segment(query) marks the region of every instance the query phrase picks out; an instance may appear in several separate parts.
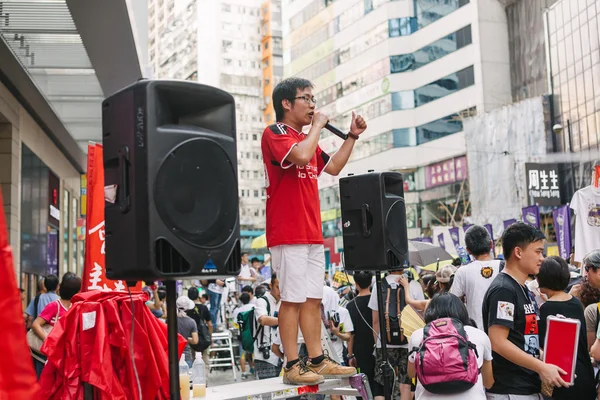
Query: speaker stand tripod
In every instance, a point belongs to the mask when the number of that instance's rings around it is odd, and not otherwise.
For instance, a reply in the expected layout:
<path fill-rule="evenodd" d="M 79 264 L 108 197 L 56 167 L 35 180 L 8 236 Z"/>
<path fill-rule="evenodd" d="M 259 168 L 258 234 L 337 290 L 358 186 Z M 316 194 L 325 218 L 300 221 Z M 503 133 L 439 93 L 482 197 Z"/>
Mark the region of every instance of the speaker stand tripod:
<path fill-rule="evenodd" d="M 176 281 L 172 280 L 165 281 L 167 294 L 166 298 L 167 304 L 167 321 L 168 353 L 169 365 L 170 399 L 173 400 L 180 400 L 180 389 L 178 347 L 177 311 L 176 301 L 177 297 L 176 288 Z"/>
<path fill-rule="evenodd" d="M 377 297 L 379 321 L 379 338 L 381 345 L 381 351 L 382 357 L 380 365 L 376 366 L 376 368 L 380 368 L 382 372 L 384 391 L 384 396 L 385 400 L 391 400 L 393 379 L 390 383 L 390 378 L 394 376 L 393 371 L 389 369 L 392 368 L 388 363 L 386 339 L 385 334 L 386 330 L 384 306 L 382 291 L 382 284 L 381 271 L 375 272 L 377 293 Z"/>

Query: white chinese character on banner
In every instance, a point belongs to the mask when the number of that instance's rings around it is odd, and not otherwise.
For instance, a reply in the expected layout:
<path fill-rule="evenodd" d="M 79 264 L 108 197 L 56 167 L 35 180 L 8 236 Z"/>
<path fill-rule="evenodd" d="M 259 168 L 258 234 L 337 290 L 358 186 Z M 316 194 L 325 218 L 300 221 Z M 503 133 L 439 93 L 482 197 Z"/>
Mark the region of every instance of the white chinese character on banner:
<path fill-rule="evenodd" d="M 540 186 L 539 181 L 539 171 L 537 170 L 530 170 L 529 173 L 529 189 L 539 189 Z"/>
<path fill-rule="evenodd" d="M 556 190 L 559 189 L 558 184 L 558 175 L 556 171 L 555 170 L 551 170 L 549 174 L 551 183 L 551 188 L 552 190 Z"/>
<path fill-rule="evenodd" d="M 95 262 L 94 263 L 94 267 L 91 272 L 89 281 L 90 285 L 87 290 L 114 290 L 121 291 L 125 290 L 125 286 L 121 280 L 114 282 L 114 289 L 109 288 L 106 284 L 100 285 L 102 281 L 102 274 L 103 276 L 102 266 Z M 99 239 L 102 241 L 101 254 L 105 255 L 105 228 L 104 230 L 105 221 L 103 221 L 95 227 L 88 231 L 90 235 L 96 232 L 98 232 Z"/>
<path fill-rule="evenodd" d="M 545 170 L 541 170 L 540 173 L 541 189 L 545 190 L 549 189 L 548 184 L 548 175 L 546 171 Z"/>
<path fill-rule="evenodd" d="M 103 221 L 95 227 L 90 230 L 89 233 L 90 235 L 98 231 L 98 234 L 101 241 L 102 241 L 101 254 L 105 254 L 105 231 L 104 229 L 105 221 Z"/>

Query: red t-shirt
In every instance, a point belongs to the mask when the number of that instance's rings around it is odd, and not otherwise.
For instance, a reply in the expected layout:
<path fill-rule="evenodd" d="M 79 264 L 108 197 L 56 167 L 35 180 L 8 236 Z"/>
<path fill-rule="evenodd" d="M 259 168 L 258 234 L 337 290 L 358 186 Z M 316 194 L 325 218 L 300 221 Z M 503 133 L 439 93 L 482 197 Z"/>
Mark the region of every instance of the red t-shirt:
<path fill-rule="evenodd" d="M 318 177 L 326 167 L 331 158 L 318 146 L 309 164 L 303 167 L 295 165 L 285 159 L 290 153 L 293 147 L 305 139 L 306 135 L 285 124 L 277 123 L 267 127 L 263 133 L 261 146 L 265 171 L 267 200 L 266 201 L 266 233 L 267 243 L 269 247 L 288 244 L 323 244 L 318 187 Z"/>
<path fill-rule="evenodd" d="M 53 326 L 55 325 L 57 321 L 56 317 L 58 311 L 58 317 L 59 319 L 66 314 L 67 310 L 62 303 L 58 300 L 48 304 L 42 311 L 39 316 L 43 319 L 49 324 Z"/>

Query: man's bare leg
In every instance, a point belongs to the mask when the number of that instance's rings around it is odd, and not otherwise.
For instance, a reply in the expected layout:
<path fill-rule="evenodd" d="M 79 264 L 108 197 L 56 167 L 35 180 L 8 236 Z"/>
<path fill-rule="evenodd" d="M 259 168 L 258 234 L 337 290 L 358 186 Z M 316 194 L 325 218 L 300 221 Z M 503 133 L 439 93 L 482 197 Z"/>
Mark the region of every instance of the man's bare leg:
<path fill-rule="evenodd" d="M 323 351 L 321 345 L 321 332 L 322 326 L 320 309 L 321 299 L 313 299 L 309 298 L 301 305 L 299 315 L 300 325 L 308 353 L 309 358 L 314 358 L 322 355 Z M 284 343 L 284 348 L 287 350 Z"/>
<path fill-rule="evenodd" d="M 282 301 L 280 307 L 278 316 L 279 332 L 283 347 L 285 350 L 285 354 L 288 362 L 298 359 L 298 335 L 299 313 L 301 305 L 300 303 L 294 303 Z"/>

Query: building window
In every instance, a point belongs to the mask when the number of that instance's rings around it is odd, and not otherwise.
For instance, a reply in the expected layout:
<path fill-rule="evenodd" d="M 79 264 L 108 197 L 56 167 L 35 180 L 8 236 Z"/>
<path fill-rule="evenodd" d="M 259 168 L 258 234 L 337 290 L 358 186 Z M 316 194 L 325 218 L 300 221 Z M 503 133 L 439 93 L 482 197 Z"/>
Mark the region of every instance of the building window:
<path fill-rule="evenodd" d="M 254 214 L 255 217 L 258 217 L 259 215 L 259 210 L 257 209 L 255 209 Z"/>
<path fill-rule="evenodd" d="M 254 198 L 258 198 L 259 196 L 259 192 L 258 190 L 254 190 Z"/>
<path fill-rule="evenodd" d="M 224 52 L 228 52 L 232 47 L 232 41 L 228 40 L 223 40 L 222 43 L 222 49 Z"/>
<path fill-rule="evenodd" d="M 469 25 L 461 29 L 420 49 L 414 53 L 390 56 L 390 65 L 391 73 L 399 73 L 417 69 L 439 59 L 464 47 L 472 43 L 471 30 L 471 26 Z"/>
<path fill-rule="evenodd" d="M 259 177 L 258 171 L 255 170 L 254 173 L 254 179 L 258 179 Z"/>
<path fill-rule="evenodd" d="M 241 197 L 245 197 L 245 191 L 243 188 L 241 191 Z"/>
<path fill-rule="evenodd" d="M 255 141 L 259 140 L 258 139 L 258 135 L 257 134 L 253 134 L 252 136 L 252 140 Z"/>
<path fill-rule="evenodd" d="M 389 37 L 393 37 L 406 36 L 416 32 L 417 28 L 417 22 L 416 18 L 412 17 L 405 17 L 401 18 L 391 19 L 388 22 L 388 33 Z"/>

